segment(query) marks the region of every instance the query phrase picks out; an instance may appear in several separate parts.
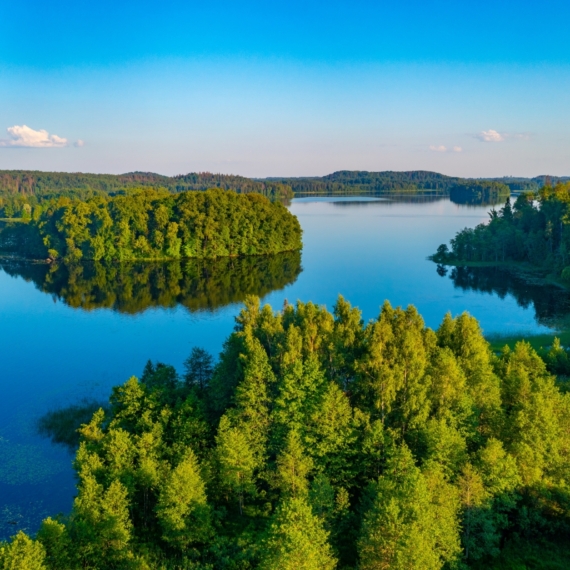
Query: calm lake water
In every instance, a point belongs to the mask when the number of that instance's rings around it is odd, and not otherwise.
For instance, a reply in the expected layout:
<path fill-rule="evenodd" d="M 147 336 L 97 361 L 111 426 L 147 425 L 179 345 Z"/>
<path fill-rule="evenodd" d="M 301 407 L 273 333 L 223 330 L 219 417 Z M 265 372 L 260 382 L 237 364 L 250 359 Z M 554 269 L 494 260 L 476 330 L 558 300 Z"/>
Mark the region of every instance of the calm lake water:
<path fill-rule="evenodd" d="M 352 197 L 348 198 L 302 198 L 294 200 L 290 209 L 300 220 L 304 233 L 303 255 L 290 254 L 276 258 L 238 260 L 199 264 L 193 262 L 68 269 L 1 261 L 0 268 L 0 378 L 3 396 L 0 400 L 0 538 L 14 534 L 20 527 L 34 532 L 43 516 L 69 511 L 75 491 L 70 452 L 37 435 L 37 421 L 45 412 L 89 398 L 106 399 L 112 387 L 141 372 L 147 359 L 169 363 L 180 369 L 192 346 L 201 346 L 216 354 L 231 331 L 245 294 L 256 293 L 278 310 L 284 301 L 311 300 L 331 309 L 339 293 L 362 310 L 364 319 L 375 318 L 385 298 L 395 305 L 415 304 L 430 327 L 437 327 L 447 310 L 455 315 L 466 310 L 478 318 L 486 333 L 541 332 L 570 312 L 567 294 L 558 289 L 528 285 L 495 269 L 460 269 L 446 272 L 425 258 L 465 226 L 472 227 L 487 219 L 488 206 L 459 206 L 444 198 L 430 201 L 405 201 Z"/>

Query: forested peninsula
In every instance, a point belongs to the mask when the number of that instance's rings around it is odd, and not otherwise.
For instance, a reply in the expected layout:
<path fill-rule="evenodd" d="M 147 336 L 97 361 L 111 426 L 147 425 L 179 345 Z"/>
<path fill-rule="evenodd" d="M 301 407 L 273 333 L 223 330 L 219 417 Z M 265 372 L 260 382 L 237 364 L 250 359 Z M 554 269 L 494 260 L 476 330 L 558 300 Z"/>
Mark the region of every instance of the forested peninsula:
<path fill-rule="evenodd" d="M 130 194 L 112 197 L 100 195 L 84 200 L 61 197 L 36 206 L 31 213 L 31 221 L 10 224 L 0 233 L 0 249 L 31 258 L 47 258 L 71 263 L 86 260 L 124 261 L 193 258 L 214 258 L 230 256 L 263 255 L 301 250 L 301 230 L 298 220 L 280 202 L 272 202 L 257 193 L 243 194 L 217 189 L 201 192 L 185 192 L 173 194 L 166 191 L 140 190 Z"/>
<path fill-rule="evenodd" d="M 513 206 L 509 198 L 500 210 L 490 210 L 489 221 L 474 228 L 466 228 L 458 233 L 451 241 L 451 249 L 445 244 L 441 245 L 431 259 L 442 264 L 489 263 L 525 263 L 570 283 L 570 182 L 544 187 L 537 193 L 524 193 L 517 197 Z"/>
<path fill-rule="evenodd" d="M 0 547 L 1 568 L 66 569 L 334 570 L 437 570 L 443 568 L 526 568 L 526 561 L 539 559 L 562 569 L 570 523 L 570 395 L 527 342 L 494 355 L 473 316 L 445 317 L 437 330 L 428 329 L 414 307 L 394 308 L 385 302 L 377 319 L 364 324 L 360 312 L 340 297 L 332 313 L 311 303 L 285 306 L 279 313 L 249 297 L 216 364 L 203 349 L 193 348 L 181 375 L 170 365 L 149 362 L 139 380 L 134 377 L 114 389 L 109 403 L 80 428 L 80 441 L 74 464 L 78 477 L 78 492 L 71 515 L 45 519 L 35 538 L 21 532 Z"/>

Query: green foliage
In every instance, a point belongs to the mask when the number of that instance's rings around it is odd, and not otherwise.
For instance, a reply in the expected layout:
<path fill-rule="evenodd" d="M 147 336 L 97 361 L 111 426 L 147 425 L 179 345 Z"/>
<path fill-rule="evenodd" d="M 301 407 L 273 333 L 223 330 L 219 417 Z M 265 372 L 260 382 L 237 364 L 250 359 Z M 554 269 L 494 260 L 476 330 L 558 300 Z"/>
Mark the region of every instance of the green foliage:
<path fill-rule="evenodd" d="M 570 182 L 558 183 L 555 187 L 545 186 L 537 193 L 524 193 L 518 196 L 513 207 L 508 197 L 504 207 L 497 211 L 491 209 L 489 222 L 473 229 L 467 228 L 459 232 L 451 242 L 451 253 L 440 249 L 431 258 L 438 263 L 492 262 L 496 263 L 515 262 L 527 263 L 553 273 L 564 280 L 568 272 L 564 273 L 565 268 L 570 265 L 570 216 Z"/>
<path fill-rule="evenodd" d="M 192 173 L 171 177 L 164 176 L 152 173 L 136 172 L 119 175 L 31 171 L 0 171 L 0 218 L 23 217 L 31 212 L 36 215 L 46 201 L 62 197 L 86 200 L 96 196 L 127 194 L 137 189 L 146 187 L 166 189 L 173 193 L 206 190 L 212 188 L 235 191 L 244 194 L 254 192 L 265 196 L 273 200 L 292 198 L 292 191 L 290 187 L 281 183 L 272 181 L 257 181 L 240 176 L 205 173 Z"/>
<path fill-rule="evenodd" d="M 64 408 L 52 410 L 40 417 L 37 423 L 37 429 L 39 434 L 50 438 L 53 443 L 61 444 L 67 447 L 71 450 L 75 450 L 78 446 L 80 437 L 78 431 L 82 424 L 88 423 L 95 412 L 102 407 L 106 407 L 104 403 L 99 402 L 92 400 L 84 400 L 76 404 L 73 404 Z"/>
<path fill-rule="evenodd" d="M 415 465 L 411 452 L 405 446 L 396 449 L 383 474 L 372 488 L 373 500 L 371 508 L 366 512 L 358 545 L 361 570 L 387 569 L 402 570 L 439 569 L 456 558 L 460 551 L 457 533 L 457 514 L 459 505 L 452 487 L 448 486 L 443 492 L 438 493 L 429 488 L 426 478 Z"/>
<path fill-rule="evenodd" d="M 156 510 L 159 523 L 163 530 L 163 537 L 165 541 L 184 550 L 191 544 L 198 542 L 204 542 L 208 537 L 210 529 L 210 512 L 207 502 L 204 483 L 200 475 L 196 457 L 190 448 L 180 463 L 175 467 L 164 481 L 160 490 Z"/>
<path fill-rule="evenodd" d="M 428 195 L 447 195 L 451 186 L 461 180 L 433 172 L 423 171 L 393 172 L 394 171 L 377 172 L 357 171 L 339 171 L 323 177 L 273 179 L 291 187 L 296 194 L 359 194 L 366 193 L 385 194 L 416 193 Z"/>
<path fill-rule="evenodd" d="M 193 258 L 211 258 L 270 254 L 301 249 L 301 229 L 297 220 L 280 202 L 273 203 L 258 194 L 241 195 L 216 189 L 203 192 L 186 192 L 174 195 L 163 191 L 146 190 L 112 198 L 98 197 L 83 201 L 60 198 L 46 207 L 37 220 L 21 225 L 32 237 L 18 240 L 9 233 L 7 242 L 2 231 L 0 247 L 11 249 L 24 256 L 60 259 L 70 263 L 86 260 L 118 261 Z M 37 235 L 43 243 L 43 252 L 35 245 L 38 241 Z"/>
<path fill-rule="evenodd" d="M 195 346 L 192 350 L 191 354 L 184 363 L 185 371 L 184 379 L 187 386 L 195 386 L 204 391 L 212 376 L 213 370 L 213 361 L 212 356 L 207 353 L 204 349 Z"/>
<path fill-rule="evenodd" d="M 46 570 L 45 559 L 45 550 L 41 543 L 30 538 L 24 533 L 20 531 L 12 540 L 11 544 L 5 545 L 0 545 L 0 569 L 5 570 Z"/>
<path fill-rule="evenodd" d="M 108 410 L 99 409 L 79 430 L 81 438 L 75 461 L 79 491 L 69 518 L 45 520 L 35 542 L 23 536 L 4 546 L 2 556 L 35 556 L 47 568 L 187 568 L 248 570 L 301 568 L 418 569 L 505 567 L 533 557 L 518 558 L 504 545 L 556 541 L 570 531 L 570 394 L 564 393 L 540 356 L 525 341 L 494 355 L 473 316 L 446 316 L 436 331 L 427 328 L 417 311 L 384 304 L 377 319 L 363 324 L 360 312 L 340 297 L 332 313 L 311 303 L 286 304 L 280 313 L 260 305 L 258 298 L 248 297 L 216 364 L 202 349 L 192 349 L 182 377 L 171 365 L 148 362 L 141 376 L 113 389 Z M 557 344 L 549 356 L 554 363 L 564 358 Z"/>
<path fill-rule="evenodd" d="M 312 514 L 310 506 L 306 503 L 305 499 L 297 497 L 284 500 L 278 507 L 275 516 L 269 526 L 267 538 L 263 545 L 264 554 L 259 568 L 265 570 L 333 570 L 337 565 L 327 541 L 327 533 L 323 528 L 317 517 Z"/>

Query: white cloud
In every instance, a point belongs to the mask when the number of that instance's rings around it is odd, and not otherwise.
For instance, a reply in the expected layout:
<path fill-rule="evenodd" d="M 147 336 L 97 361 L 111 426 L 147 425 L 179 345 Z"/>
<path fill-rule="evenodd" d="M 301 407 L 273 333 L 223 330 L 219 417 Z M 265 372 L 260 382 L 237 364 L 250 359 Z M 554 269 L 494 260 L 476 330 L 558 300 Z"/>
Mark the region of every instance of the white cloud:
<path fill-rule="evenodd" d="M 453 147 L 448 149 L 446 146 L 442 145 L 430 145 L 429 148 L 431 151 L 436 152 L 446 153 L 450 152 L 454 152 L 458 153 L 463 151 L 462 147 L 456 146 Z"/>
<path fill-rule="evenodd" d="M 489 129 L 489 130 L 481 132 L 474 136 L 480 140 L 484 142 L 501 142 L 505 140 L 505 136 L 493 129 Z"/>
<path fill-rule="evenodd" d="M 74 142 L 74 146 L 77 148 L 83 147 L 85 144 L 85 143 L 82 139 L 78 139 L 78 140 Z"/>
<path fill-rule="evenodd" d="M 55 135 L 51 135 L 45 130 L 35 130 L 25 125 L 20 126 L 17 125 L 7 128 L 9 138 L 0 140 L 0 147 L 20 147 L 43 148 L 59 148 L 67 146 L 68 142 L 67 139 Z"/>

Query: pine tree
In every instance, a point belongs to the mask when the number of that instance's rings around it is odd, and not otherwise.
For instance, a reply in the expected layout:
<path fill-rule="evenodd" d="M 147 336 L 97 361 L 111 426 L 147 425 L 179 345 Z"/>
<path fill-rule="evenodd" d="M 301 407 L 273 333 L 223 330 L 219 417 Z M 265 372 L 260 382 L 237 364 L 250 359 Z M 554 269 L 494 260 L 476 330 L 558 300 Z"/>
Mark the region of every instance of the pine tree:
<path fill-rule="evenodd" d="M 239 506 L 240 514 L 243 514 L 243 507 L 246 494 L 255 494 L 254 472 L 257 465 L 254 454 L 245 433 L 238 428 L 232 427 L 230 421 L 226 415 L 221 418 L 216 439 L 216 456 L 219 469 L 220 482 L 224 487 L 237 497 Z"/>
<path fill-rule="evenodd" d="M 184 365 L 185 370 L 184 379 L 187 386 L 195 386 L 202 391 L 206 388 L 209 383 L 213 373 L 213 357 L 205 350 L 198 347 L 193 347 L 190 356 L 185 360 Z"/>
<path fill-rule="evenodd" d="M 327 541 L 328 533 L 324 530 L 320 521 L 312 512 L 304 497 L 292 497 L 284 500 L 279 506 L 269 527 L 263 550 L 263 556 L 260 566 L 260 570 L 333 570 L 337 563 L 333 555 L 332 550 Z"/>
<path fill-rule="evenodd" d="M 374 490 L 374 496 L 371 508 L 365 515 L 358 545 L 360 562 L 359 567 L 363 570 L 436 570 L 442 568 L 445 563 L 453 560 L 457 554 L 456 549 L 447 542 L 441 542 L 442 536 L 449 535 L 449 516 L 438 518 L 438 504 L 431 495 L 426 479 L 415 465 L 410 451 L 405 446 L 396 449 L 393 457 L 389 460 L 385 474 L 381 476 Z M 447 530 L 443 533 L 438 526 L 443 518 Z M 454 532 L 451 528 L 451 539 L 457 536 L 457 526 Z"/>
<path fill-rule="evenodd" d="M 293 497 L 306 496 L 308 489 L 308 475 L 312 469 L 313 463 L 311 459 L 305 455 L 299 434 L 295 430 L 291 430 L 287 437 L 285 449 L 277 456 L 277 484 L 283 494 L 290 495 Z"/>
<path fill-rule="evenodd" d="M 210 533 L 210 510 L 207 503 L 204 483 L 201 477 L 197 460 L 192 450 L 188 450 L 181 462 L 175 467 L 164 481 L 161 487 L 156 508 L 157 517 L 163 532 L 163 537 L 165 541 L 183 550 L 192 544 L 205 541 Z"/>

